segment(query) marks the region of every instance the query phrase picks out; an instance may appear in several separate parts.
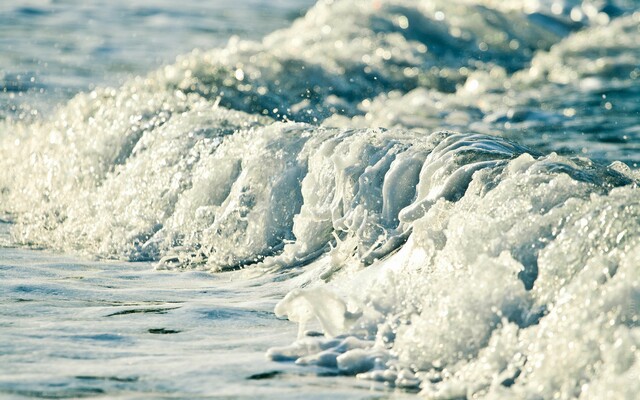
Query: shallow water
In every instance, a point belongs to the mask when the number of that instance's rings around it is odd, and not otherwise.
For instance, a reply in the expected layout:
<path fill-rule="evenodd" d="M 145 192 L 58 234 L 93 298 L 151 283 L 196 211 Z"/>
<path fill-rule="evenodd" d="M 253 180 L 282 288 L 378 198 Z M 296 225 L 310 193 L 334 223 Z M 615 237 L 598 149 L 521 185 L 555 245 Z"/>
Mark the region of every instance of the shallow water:
<path fill-rule="evenodd" d="M 294 278 L 275 283 L 272 278 L 247 276 L 241 273 L 212 274 L 203 272 L 155 271 L 149 263 L 97 262 L 77 259 L 34 250 L 5 248 L 2 252 L 0 293 L 3 306 L 0 316 L 0 350 L 1 364 L 0 393 L 7 398 L 78 398 L 91 397 L 128 398 L 188 397 L 253 398 L 257 397 L 298 398 L 302 390 L 307 398 L 366 398 L 389 391 L 384 386 L 337 376 L 330 369 L 317 368 L 312 373 L 289 363 L 277 363 L 266 359 L 265 352 L 270 346 L 287 344 L 296 338 L 296 328 L 273 314 L 274 303 L 296 284 Z"/>
<path fill-rule="evenodd" d="M 52 398 L 81 397 L 98 395 L 121 396 L 240 396 L 265 395 L 293 398 L 305 384 L 300 372 L 291 366 L 265 361 L 264 349 L 276 343 L 285 343 L 295 337 L 292 327 L 273 316 L 274 295 L 251 289 L 255 283 L 238 286 L 221 278 L 201 273 L 158 273 L 145 265 L 89 263 L 33 252 L 3 250 L 3 316 L 2 320 L 3 368 L 1 390 L 3 394 Z M 314 380 L 313 384 L 338 396 L 362 395 L 356 385 L 346 385 L 330 378 Z"/>
<path fill-rule="evenodd" d="M 296 19 L 300 6 L 281 1 L 276 8 L 211 6 L 202 12 L 195 3 L 173 19 L 170 4 L 145 11 L 110 2 L 92 34 L 109 39 L 107 24 L 120 13 L 146 21 L 114 38 L 115 53 L 97 53 L 99 68 L 69 47 L 73 59 L 89 71 L 84 78 L 65 69 L 65 58 L 54 52 L 52 57 L 62 63 L 42 71 L 52 87 L 25 85 L 5 73 L 4 113 L 0 128 L 0 210 L 11 234 L 2 234 L 3 250 L 8 297 L 6 360 L 21 374 L 3 383 L 5 392 L 26 395 L 198 395 L 331 396 L 421 395 L 431 398 L 631 398 L 638 392 L 640 332 L 640 206 L 638 202 L 640 11 L 634 1 L 435 1 L 423 4 L 410 1 L 324 0 Z M 158 18 L 185 31 L 186 42 L 167 36 L 156 70 L 142 37 L 154 36 Z M 77 4 L 52 15 L 14 7 L 12 22 L 40 13 L 54 31 L 65 27 L 63 15 L 86 12 Z M 220 35 L 200 29 L 210 15 L 218 17 Z M 126 58 L 135 77 L 122 78 L 117 69 Z M 30 247 L 74 255 L 74 259 L 26 249 Z M 8 63 L 27 72 L 28 57 Z M 169 62 L 163 56 L 200 47 Z M 78 90 L 87 90 L 54 108 L 54 104 Z M 57 375 L 48 372 L 53 364 L 64 366 Z M 79 37 L 62 35 L 60 40 L 75 43 Z M 275 17 L 261 18 L 267 8 Z"/>

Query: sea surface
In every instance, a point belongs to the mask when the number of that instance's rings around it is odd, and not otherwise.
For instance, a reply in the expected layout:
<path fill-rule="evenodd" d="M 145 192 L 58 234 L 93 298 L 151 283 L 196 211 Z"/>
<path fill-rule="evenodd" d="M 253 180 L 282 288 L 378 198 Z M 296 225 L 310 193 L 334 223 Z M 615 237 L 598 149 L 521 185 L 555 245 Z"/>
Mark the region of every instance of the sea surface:
<path fill-rule="evenodd" d="M 627 0 L 429 0 L 345 0 L 131 1 L 27 0 L 0 4 L 0 398 L 342 398 L 635 399 L 640 388 L 640 2 Z"/>

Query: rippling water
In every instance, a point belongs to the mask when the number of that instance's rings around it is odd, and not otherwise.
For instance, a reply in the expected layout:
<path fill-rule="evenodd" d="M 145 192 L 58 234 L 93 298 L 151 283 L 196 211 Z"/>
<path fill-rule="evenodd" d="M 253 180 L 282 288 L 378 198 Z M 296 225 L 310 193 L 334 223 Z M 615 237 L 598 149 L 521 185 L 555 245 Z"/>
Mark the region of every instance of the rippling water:
<path fill-rule="evenodd" d="M 197 48 L 208 49 L 224 45 L 231 36 L 236 35 L 248 39 L 257 39 L 274 30 L 288 25 L 303 13 L 314 1 L 275 0 L 267 2 L 258 0 L 224 1 L 183 1 L 179 3 L 163 0 L 146 1 L 142 0 L 127 1 L 27 0 L 18 2 L 5 2 L 0 5 L 0 43 L 3 52 L 0 61 L 0 117 L 10 113 L 28 113 L 34 109 L 47 112 L 56 104 L 71 97 L 79 91 L 86 91 L 104 85 L 118 86 L 131 76 L 143 74 L 164 64 L 173 62 L 177 56 Z"/>
<path fill-rule="evenodd" d="M 234 5 L 106 3 L 98 5 L 46 2 L 8 8 L 2 40 L 10 44 L 1 79 L 3 112 L 0 128 L 0 203 L 7 232 L 2 267 L 8 311 L 2 314 L 6 376 L 0 386 L 4 392 L 22 396 L 148 395 L 311 396 L 365 397 L 371 391 L 442 398 L 635 398 L 640 380 L 640 208 L 638 202 L 640 127 L 640 10 L 634 1 L 494 1 L 322 0 L 303 13 L 298 2 L 238 2 Z M 45 248 L 77 258 L 38 252 L 23 247 Z"/>

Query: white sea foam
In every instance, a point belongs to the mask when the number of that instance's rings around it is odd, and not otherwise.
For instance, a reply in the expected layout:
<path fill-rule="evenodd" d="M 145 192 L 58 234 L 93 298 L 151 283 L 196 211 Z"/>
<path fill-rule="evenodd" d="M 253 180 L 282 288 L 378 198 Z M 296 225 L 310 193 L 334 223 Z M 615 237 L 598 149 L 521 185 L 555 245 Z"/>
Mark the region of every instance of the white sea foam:
<path fill-rule="evenodd" d="M 276 306 L 276 313 L 300 324 L 298 342 L 267 352 L 272 359 L 315 365 L 400 387 L 417 388 L 431 398 L 487 397 L 502 398 L 630 398 L 638 392 L 640 276 L 640 234 L 637 171 L 617 160 L 634 163 L 637 144 L 638 13 L 626 12 L 633 5 L 584 2 L 496 2 L 440 1 L 421 4 L 399 1 L 322 1 L 288 29 L 273 33 L 259 43 L 234 39 L 223 50 L 196 51 L 147 76 L 133 79 L 118 89 L 103 88 L 77 96 L 48 119 L 34 122 L 4 121 L 0 163 L 1 210 L 12 217 L 14 242 L 107 258 L 157 261 L 158 268 L 202 268 L 216 271 L 246 267 L 269 275 L 299 268 L 301 284 Z M 599 160 L 566 155 L 583 149 Z M 597 152 L 596 147 L 618 139 L 623 143 Z M 326 337 L 306 330 L 317 327 Z"/>

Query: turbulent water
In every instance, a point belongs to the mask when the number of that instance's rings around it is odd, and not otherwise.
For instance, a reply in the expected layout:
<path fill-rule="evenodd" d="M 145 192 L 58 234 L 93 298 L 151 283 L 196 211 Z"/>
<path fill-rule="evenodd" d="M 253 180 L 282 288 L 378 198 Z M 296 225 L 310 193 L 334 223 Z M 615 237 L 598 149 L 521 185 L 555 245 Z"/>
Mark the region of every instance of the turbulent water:
<path fill-rule="evenodd" d="M 0 208 L 11 225 L 11 243 L 106 259 L 155 262 L 157 269 L 231 271 L 260 275 L 260 284 L 289 290 L 275 307 L 275 313 L 299 324 L 299 338 L 290 345 L 268 349 L 271 360 L 309 366 L 309 375 L 325 371 L 372 381 L 433 398 L 634 398 L 640 390 L 640 172 L 640 8 L 634 1 L 428 1 L 322 0 L 289 27 L 265 36 L 261 41 L 234 39 L 214 50 L 196 50 L 148 74 L 129 79 L 117 88 L 98 87 L 80 94 L 47 115 L 6 112 L 0 130 Z"/>

